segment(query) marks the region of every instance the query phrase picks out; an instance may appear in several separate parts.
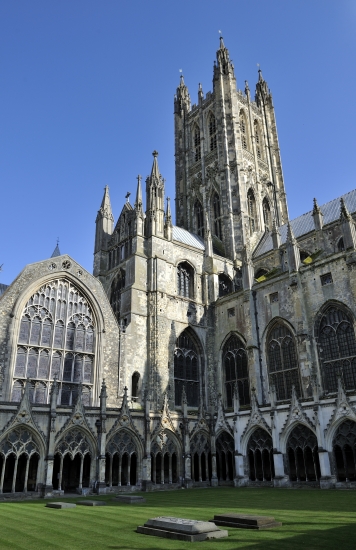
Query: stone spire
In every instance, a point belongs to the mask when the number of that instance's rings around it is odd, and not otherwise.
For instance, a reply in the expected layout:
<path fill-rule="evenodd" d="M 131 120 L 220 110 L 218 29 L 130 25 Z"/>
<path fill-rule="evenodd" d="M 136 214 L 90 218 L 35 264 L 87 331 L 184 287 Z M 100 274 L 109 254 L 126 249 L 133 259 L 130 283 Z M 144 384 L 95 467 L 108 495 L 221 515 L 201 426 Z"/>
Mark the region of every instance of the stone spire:
<path fill-rule="evenodd" d="M 290 223 L 288 221 L 287 237 L 286 241 L 287 249 L 288 260 L 289 272 L 299 271 L 298 270 L 300 266 L 300 254 L 298 245 L 295 237 Z"/>
<path fill-rule="evenodd" d="M 349 212 L 344 200 L 341 196 L 340 203 L 340 222 L 342 230 L 344 242 L 344 249 L 346 250 L 351 249 L 355 249 L 356 245 L 356 235 L 355 224 L 351 215 Z"/>
<path fill-rule="evenodd" d="M 155 151 L 152 153 L 154 158 L 152 167 L 151 174 L 146 180 L 146 209 L 147 236 L 149 237 L 153 235 L 159 236 L 163 236 L 164 230 L 164 208 L 163 204 L 164 190 L 164 180 L 161 175 L 159 169 L 157 157 L 159 152 Z"/>
<path fill-rule="evenodd" d="M 55 248 L 51 256 L 51 258 L 57 257 L 62 255 L 61 254 L 59 247 L 59 241 L 57 238 L 57 243 Z"/>
<path fill-rule="evenodd" d="M 99 211 L 98 211 L 96 219 L 96 229 L 94 255 L 94 276 L 97 276 L 102 270 L 106 270 L 107 266 L 107 248 L 108 242 L 113 231 L 114 218 L 112 212 L 108 186 L 106 186 L 104 190 L 104 194 Z"/>
<path fill-rule="evenodd" d="M 313 200 L 313 209 L 312 214 L 314 221 L 315 230 L 318 231 L 322 229 L 323 225 L 323 215 L 315 197 Z"/>
<path fill-rule="evenodd" d="M 220 74 L 225 75 L 230 75 L 234 78 L 234 68 L 229 56 L 229 51 L 225 46 L 224 41 L 222 36 L 220 36 L 220 44 L 219 48 L 216 53 L 217 61 L 216 65 L 214 67 L 214 79 L 218 78 Z"/>
<path fill-rule="evenodd" d="M 191 110 L 191 102 L 190 97 L 187 86 L 185 84 L 183 74 L 181 74 L 180 79 L 180 83 L 176 91 L 176 94 L 174 100 L 174 112 L 177 114 L 182 114 L 183 110 L 187 112 Z"/>

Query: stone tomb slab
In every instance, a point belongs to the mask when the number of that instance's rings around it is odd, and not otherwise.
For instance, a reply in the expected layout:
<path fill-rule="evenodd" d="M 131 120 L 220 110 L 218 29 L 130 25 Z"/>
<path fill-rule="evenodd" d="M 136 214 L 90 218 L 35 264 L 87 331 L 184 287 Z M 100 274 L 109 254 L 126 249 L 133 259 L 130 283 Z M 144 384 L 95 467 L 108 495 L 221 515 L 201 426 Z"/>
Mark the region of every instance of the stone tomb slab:
<path fill-rule="evenodd" d="M 142 503 L 146 502 L 146 499 L 141 496 L 137 495 L 125 494 L 120 494 L 115 497 L 115 500 L 117 500 L 124 503 L 131 504 Z"/>
<path fill-rule="evenodd" d="M 215 515 L 213 520 L 210 520 L 219 526 L 247 529 L 258 529 L 256 530 L 268 529 L 282 526 L 282 522 L 276 522 L 274 517 L 268 516 L 263 516 L 247 515 L 235 513 L 226 513 L 222 514 Z"/>
<path fill-rule="evenodd" d="M 75 508 L 77 504 L 65 502 L 50 502 L 46 504 L 46 507 L 51 508 L 58 509 L 62 509 Z"/>
<path fill-rule="evenodd" d="M 106 503 L 105 501 L 91 500 L 88 500 L 84 501 L 79 501 L 78 500 L 77 505 L 92 506 L 102 506 L 106 505 Z"/>
<path fill-rule="evenodd" d="M 143 534 L 176 540 L 195 542 L 218 538 L 228 537 L 228 531 L 219 529 L 213 522 L 200 521 L 181 518 L 161 516 L 147 520 L 144 526 L 138 526 L 137 532 Z"/>

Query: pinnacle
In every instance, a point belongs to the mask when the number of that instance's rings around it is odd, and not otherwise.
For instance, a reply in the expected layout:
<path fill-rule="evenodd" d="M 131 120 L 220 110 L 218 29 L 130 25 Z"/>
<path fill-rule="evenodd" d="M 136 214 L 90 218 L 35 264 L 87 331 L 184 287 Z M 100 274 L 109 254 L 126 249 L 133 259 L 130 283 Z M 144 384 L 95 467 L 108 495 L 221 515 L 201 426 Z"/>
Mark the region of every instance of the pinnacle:
<path fill-rule="evenodd" d="M 57 238 L 57 243 L 55 248 L 51 256 L 51 258 L 58 257 L 56 256 L 61 256 L 61 253 L 59 247 L 59 241 Z"/>

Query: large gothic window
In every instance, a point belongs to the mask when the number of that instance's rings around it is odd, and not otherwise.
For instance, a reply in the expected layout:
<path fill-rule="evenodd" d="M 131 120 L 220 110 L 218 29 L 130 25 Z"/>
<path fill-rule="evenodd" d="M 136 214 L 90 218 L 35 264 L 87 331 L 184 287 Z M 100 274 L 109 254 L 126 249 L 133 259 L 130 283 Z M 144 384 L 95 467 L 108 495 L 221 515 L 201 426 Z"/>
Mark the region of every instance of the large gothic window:
<path fill-rule="evenodd" d="M 215 117 L 212 113 L 209 118 L 209 131 L 210 147 L 210 151 L 216 150 L 217 146 L 217 140 L 216 125 L 216 121 Z"/>
<path fill-rule="evenodd" d="M 225 344 L 223 348 L 223 361 L 225 377 L 225 387 L 227 408 L 231 408 L 233 405 L 233 400 L 234 386 L 237 386 L 240 403 L 240 405 L 248 405 L 250 402 L 249 385 L 248 364 L 246 350 L 244 345 L 240 339 L 235 335 L 232 335 Z"/>
<path fill-rule="evenodd" d="M 183 262 L 178 265 L 177 270 L 177 291 L 178 295 L 188 298 L 193 298 L 193 290 L 194 286 L 193 282 L 194 278 L 194 272 L 192 267 L 187 262 Z"/>
<path fill-rule="evenodd" d="M 204 238 L 204 215 L 203 208 L 200 202 L 197 199 L 194 205 L 194 211 L 195 219 L 197 234 L 200 236 Z"/>
<path fill-rule="evenodd" d="M 250 232 L 251 236 L 257 229 L 256 212 L 256 205 L 255 196 L 252 190 L 253 189 L 250 189 L 247 194 L 247 202 L 249 221 Z"/>
<path fill-rule="evenodd" d="M 290 399 L 292 394 L 292 386 L 294 385 L 298 396 L 300 393 L 300 386 L 298 362 L 295 340 L 290 330 L 284 324 L 278 323 L 269 334 L 267 341 L 267 354 L 270 382 L 275 388 L 278 400 Z"/>
<path fill-rule="evenodd" d="M 193 134 L 194 144 L 194 158 L 196 162 L 200 160 L 201 158 L 201 145 L 200 130 L 198 126 L 195 126 Z"/>
<path fill-rule="evenodd" d="M 222 233 L 221 220 L 220 199 L 217 193 L 215 193 L 213 197 L 213 203 L 214 225 L 214 233 L 217 238 L 218 236 L 218 239 L 222 240 Z"/>
<path fill-rule="evenodd" d="M 325 390 L 328 392 L 337 392 L 337 376 L 341 374 L 346 389 L 351 390 L 356 388 L 356 343 L 354 327 L 351 317 L 338 307 L 330 306 L 321 317 L 317 330 L 319 349 L 319 353 Z"/>
<path fill-rule="evenodd" d="M 118 273 L 115 277 L 111 285 L 110 302 L 111 306 L 118 321 L 120 320 L 121 295 L 123 290 L 125 286 L 125 270 L 120 269 Z"/>
<path fill-rule="evenodd" d="M 182 403 L 183 387 L 185 391 L 188 406 L 198 407 L 199 401 L 199 359 L 197 349 L 189 334 L 185 330 L 177 340 L 174 355 L 174 376 L 175 398 L 175 405 L 179 407 Z"/>
<path fill-rule="evenodd" d="M 38 290 L 27 303 L 23 311 L 20 328 L 14 374 L 15 379 L 13 384 L 12 401 L 20 401 L 24 379 L 30 378 L 30 399 L 36 403 L 48 403 L 50 381 L 56 378 L 60 383 L 60 402 L 65 405 L 73 405 L 77 398 L 79 384 L 85 384 L 85 404 L 89 404 L 89 397 L 93 383 L 95 340 L 95 325 L 92 312 L 87 300 L 77 288 L 70 282 L 64 279 L 58 279 L 49 282 Z"/>

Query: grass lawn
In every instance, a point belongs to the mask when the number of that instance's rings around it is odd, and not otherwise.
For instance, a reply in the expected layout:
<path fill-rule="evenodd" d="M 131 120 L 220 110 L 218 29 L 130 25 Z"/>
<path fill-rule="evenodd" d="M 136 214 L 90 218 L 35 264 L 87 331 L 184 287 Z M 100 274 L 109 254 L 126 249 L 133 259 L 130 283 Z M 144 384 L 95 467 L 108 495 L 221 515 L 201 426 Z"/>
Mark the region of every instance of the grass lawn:
<path fill-rule="evenodd" d="M 106 507 L 78 507 L 66 510 L 45 509 L 46 499 L 16 503 L 0 503 L 0 549 L 119 549 L 123 550 L 140 549 L 152 550 L 159 549 L 183 549 L 193 547 L 227 550 L 246 548 L 254 550 L 335 549 L 356 549 L 356 491 L 311 490 L 230 488 L 180 490 L 142 494 L 147 499 L 145 504 L 137 505 L 117 504 L 110 495 L 99 498 L 108 502 Z M 229 537 L 224 539 L 195 543 L 175 541 L 142 535 L 135 532 L 136 527 L 143 524 L 148 518 L 163 515 L 167 515 L 200 520 L 210 520 L 216 512 L 237 511 L 245 513 L 275 516 L 276 520 L 283 522 L 283 527 L 271 530 L 261 531 L 229 529 Z"/>

